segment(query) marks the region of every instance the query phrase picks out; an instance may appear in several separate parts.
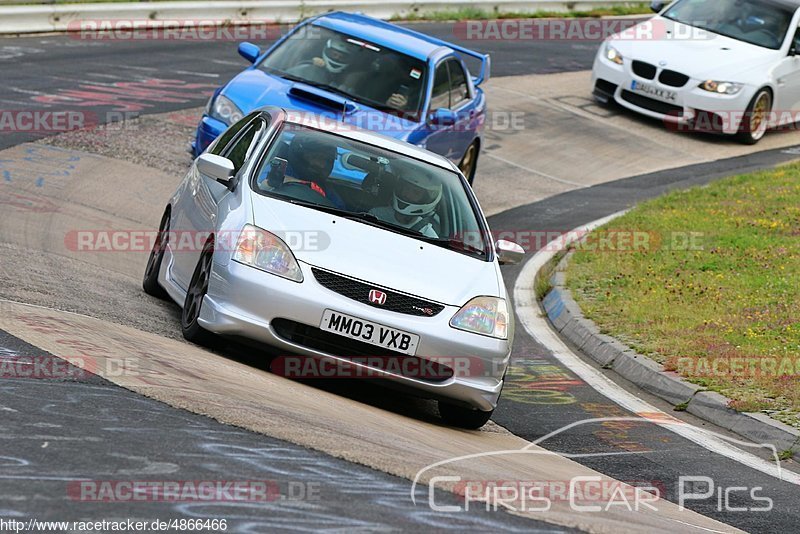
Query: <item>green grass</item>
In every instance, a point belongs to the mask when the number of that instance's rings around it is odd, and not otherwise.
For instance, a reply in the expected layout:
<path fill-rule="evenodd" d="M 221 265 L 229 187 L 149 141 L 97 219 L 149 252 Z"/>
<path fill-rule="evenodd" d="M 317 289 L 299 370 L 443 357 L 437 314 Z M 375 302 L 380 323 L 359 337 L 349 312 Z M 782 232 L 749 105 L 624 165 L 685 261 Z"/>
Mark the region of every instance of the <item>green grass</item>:
<path fill-rule="evenodd" d="M 495 10 L 490 11 L 469 7 L 452 10 L 436 11 L 421 11 L 392 17 L 391 21 L 452 21 L 475 20 L 532 18 L 582 18 L 589 17 L 594 18 L 606 16 L 621 16 L 643 14 L 651 14 L 652 12 L 647 3 L 632 3 L 628 5 L 620 6 L 599 7 L 584 11 L 570 11 L 564 12 L 541 10 L 530 12 L 503 12 Z"/>
<path fill-rule="evenodd" d="M 743 411 L 763 411 L 784 422 L 800 427 L 800 208 L 800 163 L 778 169 L 730 178 L 705 187 L 670 194 L 643 204 L 599 231 L 646 232 L 648 246 L 620 251 L 577 250 L 569 266 L 567 283 L 587 316 L 596 322 L 602 330 L 698 384 L 732 399 L 731 407 Z M 694 246 L 684 246 L 690 232 L 695 232 Z"/>

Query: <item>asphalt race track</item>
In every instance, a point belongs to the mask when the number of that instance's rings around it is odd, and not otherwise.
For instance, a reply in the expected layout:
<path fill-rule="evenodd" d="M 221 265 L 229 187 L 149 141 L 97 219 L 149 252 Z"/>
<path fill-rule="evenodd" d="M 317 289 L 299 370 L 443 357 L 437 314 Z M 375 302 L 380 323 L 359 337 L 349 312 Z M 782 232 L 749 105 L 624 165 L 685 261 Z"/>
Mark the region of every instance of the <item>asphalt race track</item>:
<path fill-rule="evenodd" d="M 589 418 L 634 416 L 575 376 L 518 327 L 509 382 L 491 424 L 475 433 L 441 427 L 432 404 L 363 383 L 296 383 L 269 374 L 269 354 L 225 341 L 207 351 L 181 341 L 176 306 L 155 301 L 140 292 L 140 278 L 147 254 L 84 254 L 66 249 L 64 233 L 72 229 L 148 229 L 156 225 L 165 200 L 181 177 L 172 170 L 190 162 L 184 150 L 189 138 L 176 135 L 117 151 L 120 137 L 92 142 L 67 135 L 34 143 L 43 133 L 0 133 L 0 214 L 0 361 L 26 355 L 67 357 L 88 350 L 100 363 L 126 351 L 139 355 L 137 373 L 76 373 L 76 379 L 4 380 L 0 385 L 1 434 L 5 444 L 0 457 L 0 516 L 57 520 L 198 517 L 227 517 L 232 533 L 306 529 L 367 530 L 656 531 L 706 531 L 793 532 L 800 523 L 800 492 L 794 483 L 782 481 L 644 420 L 623 426 L 592 423 L 559 430 Z M 668 191 L 798 159 L 797 133 L 772 134 L 756 147 L 741 147 L 721 138 L 667 133 L 660 124 L 595 106 L 588 97 L 588 74 L 596 43 L 488 41 L 464 44 L 493 53 L 493 76 L 487 90 L 494 111 L 523 113 L 524 131 L 490 130 L 474 186 L 494 231 L 564 232 Z M 0 39 L 0 64 L 4 73 L 0 109 L 81 109 L 100 117 L 143 117 L 140 132 L 189 132 L 211 91 L 245 66 L 232 42 L 91 42 L 58 35 Z M 746 511 L 758 505 L 748 494 L 734 493 L 724 507 L 716 498 L 686 503 L 688 508 L 722 524 L 664 505 L 659 512 L 567 514 L 563 508 L 517 515 L 501 511 L 433 512 L 426 503 L 430 492 L 418 485 L 414 505 L 410 480 L 427 464 L 464 454 L 520 448 L 552 433 L 557 434 L 540 443 L 542 455 L 527 460 L 487 459 L 485 465 L 461 466 L 458 472 L 475 480 L 501 480 L 508 475 L 555 481 L 593 472 L 635 485 L 657 485 L 668 501 L 677 502 L 679 476 L 712 476 L 717 488 L 756 487 L 775 504 L 770 512 Z M 83 480 L 270 480 L 282 497 L 266 503 L 77 502 L 68 488 Z M 695 426 L 714 428 L 626 384 L 620 384 L 660 409 Z M 452 24 L 414 24 L 423 31 L 453 40 Z M 432 494 L 439 505 L 458 505 L 460 500 L 442 488 Z M 521 267 L 503 267 L 506 284 L 512 289 Z M 749 451 L 768 463 L 768 454 Z"/>

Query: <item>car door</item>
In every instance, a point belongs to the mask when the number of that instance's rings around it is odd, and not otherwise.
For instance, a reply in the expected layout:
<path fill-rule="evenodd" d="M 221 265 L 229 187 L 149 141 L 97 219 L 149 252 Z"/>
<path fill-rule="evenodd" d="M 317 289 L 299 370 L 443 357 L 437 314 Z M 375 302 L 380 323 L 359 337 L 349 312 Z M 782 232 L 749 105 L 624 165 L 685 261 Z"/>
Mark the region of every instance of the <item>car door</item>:
<path fill-rule="evenodd" d="M 425 147 L 458 163 L 466 150 L 467 146 L 471 139 L 471 133 L 469 129 L 471 109 L 474 115 L 474 104 L 463 66 L 456 58 L 451 56 L 441 61 L 435 68 L 434 77 L 428 112 L 428 121 L 430 121 L 430 115 L 440 108 L 448 109 L 456 113 L 457 117 L 455 124 L 447 126 L 428 124 L 430 132 Z"/>
<path fill-rule="evenodd" d="M 218 206 L 223 197 L 230 192 L 228 188 L 214 179 L 199 172 L 194 163 L 188 177 L 187 187 L 182 199 L 184 204 L 179 211 L 182 215 L 176 227 L 181 230 L 178 236 L 178 243 L 174 244 L 179 250 L 175 253 L 175 266 L 173 274 L 176 281 L 185 289 L 189 283 L 203 246 L 208 237 L 215 231 Z M 248 157 L 261 133 L 266 129 L 266 121 L 258 113 L 254 113 L 229 128 L 208 151 L 229 159 L 233 162 L 234 174 L 238 174 Z"/>
<path fill-rule="evenodd" d="M 450 104 L 452 110 L 456 112 L 457 121 L 454 127 L 453 142 L 457 157 L 454 161 L 458 164 L 466 151 L 475 134 L 472 124 L 476 114 L 476 102 L 469 83 L 466 70 L 461 61 L 454 57 L 447 61 L 450 78 L 451 89 Z"/>

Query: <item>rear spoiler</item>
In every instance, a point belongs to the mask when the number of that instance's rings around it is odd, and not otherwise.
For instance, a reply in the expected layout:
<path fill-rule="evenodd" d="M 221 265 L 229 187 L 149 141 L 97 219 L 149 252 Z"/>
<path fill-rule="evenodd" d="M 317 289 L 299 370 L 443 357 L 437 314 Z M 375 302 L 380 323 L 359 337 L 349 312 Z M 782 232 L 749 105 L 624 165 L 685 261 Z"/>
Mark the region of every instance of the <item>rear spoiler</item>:
<path fill-rule="evenodd" d="M 478 60 L 481 62 L 481 70 L 477 76 L 472 76 L 473 85 L 478 86 L 485 82 L 490 78 L 491 68 L 491 59 L 489 54 L 482 54 L 457 45 L 444 42 L 442 42 L 444 46 L 446 46 L 461 54 L 469 56 Z"/>

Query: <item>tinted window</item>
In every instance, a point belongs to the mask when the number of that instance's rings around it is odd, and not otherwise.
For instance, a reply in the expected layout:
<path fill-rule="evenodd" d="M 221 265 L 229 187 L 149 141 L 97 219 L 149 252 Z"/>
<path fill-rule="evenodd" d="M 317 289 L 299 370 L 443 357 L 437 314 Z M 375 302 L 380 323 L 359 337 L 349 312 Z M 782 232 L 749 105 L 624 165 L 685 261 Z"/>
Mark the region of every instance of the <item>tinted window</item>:
<path fill-rule="evenodd" d="M 430 107 L 431 110 L 435 110 L 439 108 L 450 108 L 450 80 L 446 63 L 442 63 L 437 66 L 435 72 L 434 83 Z"/>
<path fill-rule="evenodd" d="M 247 160 L 251 153 L 256 143 L 260 133 L 264 131 L 266 123 L 263 119 L 259 118 L 247 126 L 247 129 L 234 142 L 234 143 L 223 155 L 233 162 L 234 168 L 234 174 L 238 172 Z"/>
<path fill-rule="evenodd" d="M 483 259 L 487 259 L 489 239 L 460 177 L 454 171 L 429 164 L 395 152 L 327 132 L 288 124 L 271 144 L 253 178 L 252 187 L 257 193 L 322 211 L 331 211 L 362 222 Z"/>
<path fill-rule="evenodd" d="M 361 38 L 313 25 L 308 25 L 300 28 L 263 60 L 259 67 L 267 72 L 290 80 L 299 81 L 327 89 L 353 102 L 359 102 L 382 111 L 417 119 L 427 79 L 426 62 L 391 49 L 366 42 Z"/>
<path fill-rule="evenodd" d="M 451 110 L 457 107 L 465 101 L 469 99 L 469 91 L 466 76 L 463 68 L 459 62 L 455 60 L 449 60 L 448 63 L 450 73 L 451 85 Z"/>
<path fill-rule="evenodd" d="M 244 126 L 248 124 L 252 119 L 258 115 L 258 111 L 246 116 L 236 123 L 227 128 L 223 134 L 218 137 L 208 150 L 212 154 L 219 155 L 223 155 L 223 153 L 232 140 Z"/>

